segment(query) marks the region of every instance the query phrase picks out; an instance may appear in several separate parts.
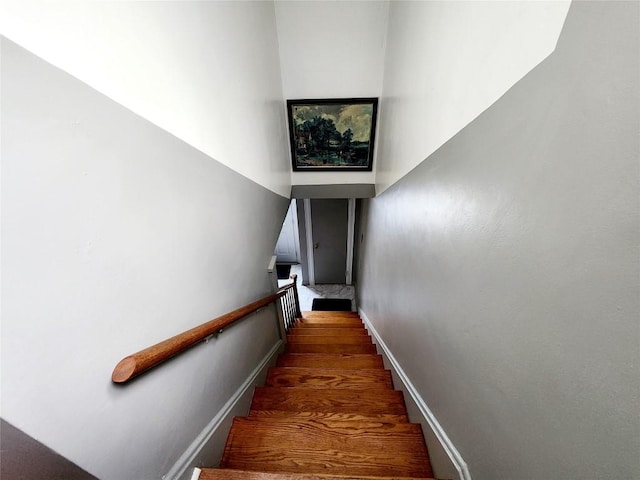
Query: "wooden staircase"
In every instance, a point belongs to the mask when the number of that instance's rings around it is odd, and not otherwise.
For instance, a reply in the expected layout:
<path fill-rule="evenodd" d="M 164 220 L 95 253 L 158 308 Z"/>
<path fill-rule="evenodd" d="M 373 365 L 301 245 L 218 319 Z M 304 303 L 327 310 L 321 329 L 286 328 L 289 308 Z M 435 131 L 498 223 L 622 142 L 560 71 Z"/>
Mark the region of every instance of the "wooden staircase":
<path fill-rule="evenodd" d="M 199 480 L 310 480 L 332 479 L 353 480 L 367 479 L 403 480 L 431 478 L 433 474 L 420 425 L 409 423 L 402 393 L 393 389 L 390 372 L 386 370 L 359 316 L 351 312 L 315 312 L 305 312 L 288 334 L 285 351 L 278 359 L 276 367 L 269 370 L 265 387 L 256 388 L 248 417 L 236 417 L 230 430 L 220 467 L 216 469 L 202 469 Z"/>

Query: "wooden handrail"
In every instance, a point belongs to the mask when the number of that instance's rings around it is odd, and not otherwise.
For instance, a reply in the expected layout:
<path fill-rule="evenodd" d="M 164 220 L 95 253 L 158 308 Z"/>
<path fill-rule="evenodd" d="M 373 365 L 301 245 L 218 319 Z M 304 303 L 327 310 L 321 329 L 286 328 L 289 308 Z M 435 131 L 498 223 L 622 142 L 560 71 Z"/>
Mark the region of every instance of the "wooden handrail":
<path fill-rule="evenodd" d="M 212 335 L 220 332 L 225 328 L 285 295 L 288 290 L 296 287 L 297 275 L 291 275 L 293 282 L 282 287 L 277 292 L 200 325 L 124 358 L 117 364 L 112 374 L 112 382 L 117 383 L 125 383 L 140 374 L 165 361 Z"/>

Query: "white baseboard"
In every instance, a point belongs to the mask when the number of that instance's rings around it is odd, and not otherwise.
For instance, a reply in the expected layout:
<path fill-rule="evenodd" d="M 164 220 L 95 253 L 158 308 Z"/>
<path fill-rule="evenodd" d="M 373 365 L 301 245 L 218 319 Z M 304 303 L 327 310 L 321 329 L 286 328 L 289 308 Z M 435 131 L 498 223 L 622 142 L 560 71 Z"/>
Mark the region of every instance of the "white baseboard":
<path fill-rule="evenodd" d="M 190 467 L 193 468 L 195 460 L 219 428 L 226 422 L 236 406 L 245 396 L 252 394 L 252 388 L 258 379 L 270 365 L 282 346 L 283 342 L 279 340 L 256 367 L 233 395 L 194 440 L 171 468 L 162 478 L 164 480 L 178 480 L 190 477 L 185 474 Z"/>
<path fill-rule="evenodd" d="M 454 466 L 458 473 L 460 480 L 471 480 L 471 476 L 466 463 L 447 435 L 443 428 L 427 405 L 390 350 L 380 336 L 363 310 L 359 309 L 359 313 L 367 328 L 374 338 L 377 345 L 379 345 L 394 371 L 403 384 L 403 389 L 411 398 L 424 418 L 427 424 Z"/>

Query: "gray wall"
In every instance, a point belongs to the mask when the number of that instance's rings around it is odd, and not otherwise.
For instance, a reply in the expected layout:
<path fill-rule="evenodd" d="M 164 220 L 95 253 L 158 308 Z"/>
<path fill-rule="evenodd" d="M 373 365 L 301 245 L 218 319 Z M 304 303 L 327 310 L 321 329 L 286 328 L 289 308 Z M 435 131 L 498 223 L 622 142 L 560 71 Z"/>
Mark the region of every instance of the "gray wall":
<path fill-rule="evenodd" d="M 370 198 L 375 196 L 375 184 L 323 184 L 321 185 L 292 185 L 291 192 L 292 198 L 327 199 Z M 337 173 L 335 178 L 338 180 L 343 178 L 343 173 Z"/>
<path fill-rule="evenodd" d="M 639 375 L 639 155 L 639 4 L 635 2 L 573 2 L 556 51 L 462 131 L 378 198 L 363 201 L 361 257 L 359 261 L 359 303 L 466 461 L 474 480 L 552 478 L 557 479 L 637 478 L 640 474 Z"/>
<path fill-rule="evenodd" d="M 213 419 L 279 339 L 274 309 L 266 309 L 224 332 L 219 338 L 203 343 L 121 388 L 110 383 L 111 372 L 120 358 L 270 293 L 267 269 L 289 201 L 242 176 L 2 37 L 2 86 L 2 418 L 102 480 L 161 479 Z M 208 450 L 197 457 L 196 463 L 213 465 L 221 452 Z"/>

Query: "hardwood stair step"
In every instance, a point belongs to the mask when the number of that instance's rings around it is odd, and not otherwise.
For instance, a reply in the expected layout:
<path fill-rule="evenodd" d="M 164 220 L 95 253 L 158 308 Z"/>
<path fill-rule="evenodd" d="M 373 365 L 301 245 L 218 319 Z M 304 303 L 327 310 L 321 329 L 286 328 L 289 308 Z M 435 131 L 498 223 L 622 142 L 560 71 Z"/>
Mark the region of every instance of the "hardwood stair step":
<path fill-rule="evenodd" d="M 306 411 L 292 412 L 277 410 L 256 410 L 249 413 L 248 418 L 282 419 L 286 419 L 290 421 L 307 420 L 323 420 L 344 421 L 367 422 L 378 422 L 391 424 L 404 423 L 409 423 L 407 416 L 399 414 L 382 414 L 366 415 L 358 413 L 347 413 L 325 412 Z"/>
<path fill-rule="evenodd" d="M 311 311 L 301 311 L 302 317 L 352 317 L 361 318 L 357 312 L 345 311 L 329 311 L 313 310 Z"/>
<path fill-rule="evenodd" d="M 372 342 L 371 337 L 367 335 L 287 335 L 287 343 L 325 344 L 371 344 Z"/>
<path fill-rule="evenodd" d="M 343 335 L 355 335 L 368 336 L 369 332 L 364 328 L 330 328 L 332 327 L 324 328 L 307 328 L 303 326 L 298 326 L 290 329 L 288 333 L 290 335 L 332 335 L 336 336 Z"/>
<path fill-rule="evenodd" d="M 363 322 L 355 320 L 350 320 L 346 322 L 338 323 L 327 321 L 320 322 L 311 320 L 299 319 L 295 322 L 295 327 L 298 328 L 298 327 L 307 329 L 314 328 L 351 329 L 365 329 L 365 326 Z"/>
<path fill-rule="evenodd" d="M 220 466 L 226 468 L 243 469 L 256 471 L 346 475 L 433 477 L 420 425 L 405 423 L 392 424 L 388 423 L 322 420 L 289 421 L 284 419 L 245 418 L 236 417 L 231 428 Z"/>
<path fill-rule="evenodd" d="M 406 408 L 402 392 L 389 389 L 365 390 L 331 389 L 329 388 L 317 391 L 302 387 L 289 387 L 285 388 L 273 387 L 256 387 L 251 406 L 250 416 L 256 411 L 309 412 L 329 413 L 362 414 L 366 416 L 380 415 L 384 414 L 406 416 Z"/>
<path fill-rule="evenodd" d="M 377 354 L 376 346 L 372 344 L 348 345 L 350 344 L 320 344 L 298 343 L 287 343 L 285 347 L 285 353 L 304 353 L 339 354 Z"/>
<path fill-rule="evenodd" d="M 340 322 L 343 321 L 356 321 L 361 322 L 362 320 L 360 316 L 356 314 L 352 315 L 328 314 L 313 314 L 315 313 L 308 314 L 304 314 L 300 317 L 304 320 L 330 321 Z"/>
<path fill-rule="evenodd" d="M 390 370 L 374 369 L 356 369 L 352 370 L 296 367 L 275 367 L 268 370 L 266 382 L 266 386 L 281 387 L 330 388 L 361 389 L 393 389 L 391 374 Z"/>
<path fill-rule="evenodd" d="M 333 324 L 351 326 L 364 326 L 362 320 L 358 318 L 342 317 L 306 317 L 298 320 L 299 323 L 303 325 L 316 324 Z"/>
<path fill-rule="evenodd" d="M 435 480 L 434 478 L 426 479 L 423 477 L 409 477 L 389 476 L 383 477 L 375 476 L 353 476 L 319 475 L 300 473 L 277 473 L 230 469 L 218 468 L 203 468 L 197 480 L 419 480 Z"/>
<path fill-rule="evenodd" d="M 317 311 L 301 311 L 301 318 L 308 319 L 316 318 L 321 319 L 337 318 L 338 319 L 354 319 L 361 320 L 361 318 L 357 312 L 339 312 Z"/>
<path fill-rule="evenodd" d="M 276 366 L 281 367 L 301 367 L 342 368 L 352 369 L 365 368 L 384 368 L 383 360 L 381 355 L 361 354 L 318 354 L 309 353 L 305 354 L 286 354 L 279 356 Z"/>

